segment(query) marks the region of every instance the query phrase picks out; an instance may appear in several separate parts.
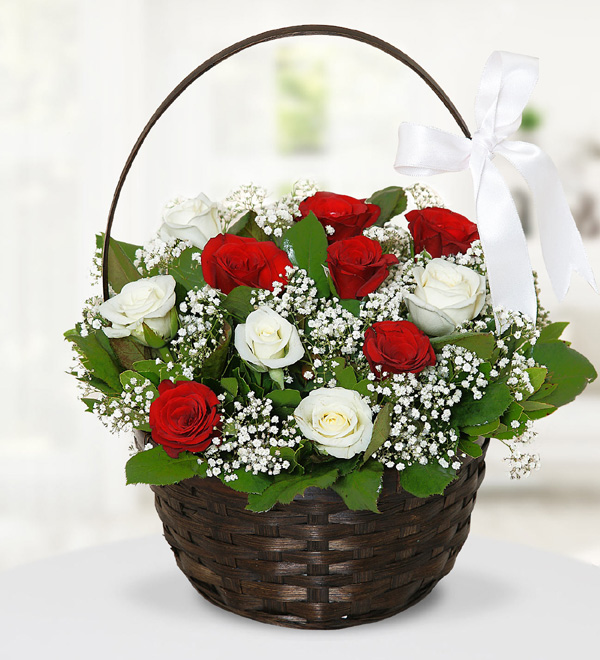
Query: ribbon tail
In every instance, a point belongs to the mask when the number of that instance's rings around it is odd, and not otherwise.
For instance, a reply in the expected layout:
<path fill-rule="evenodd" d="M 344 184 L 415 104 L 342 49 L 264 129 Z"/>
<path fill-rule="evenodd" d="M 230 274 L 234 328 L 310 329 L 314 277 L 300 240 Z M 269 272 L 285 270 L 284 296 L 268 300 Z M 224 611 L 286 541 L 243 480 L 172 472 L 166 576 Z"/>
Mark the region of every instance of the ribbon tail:
<path fill-rule="evenodd" d="M 484 150 L 474 150 L 471 160 L 471 168 L 476 196 L 477 225 L 485 257 L 493 306 L 521 312 L 535 321 L 537 314 L 537 302 L 533 277 L 526 240 L 516 207 L 509 190 L 501 175 Z"/>
<path fill-rule="evenodd" d="M 562 301 L 568 291 L 573 269 L 577 272 L 598 292 L 594 274 L 585 252 L 582 239 L 566 200 L 557 169 L 549 156 L 538 147 L 529 142 L 504 142 L 496 151 L 506 158 L 522 175 L 532 192 L 536 208 L 541 246 L 545 265 L 557 298 Z"/>

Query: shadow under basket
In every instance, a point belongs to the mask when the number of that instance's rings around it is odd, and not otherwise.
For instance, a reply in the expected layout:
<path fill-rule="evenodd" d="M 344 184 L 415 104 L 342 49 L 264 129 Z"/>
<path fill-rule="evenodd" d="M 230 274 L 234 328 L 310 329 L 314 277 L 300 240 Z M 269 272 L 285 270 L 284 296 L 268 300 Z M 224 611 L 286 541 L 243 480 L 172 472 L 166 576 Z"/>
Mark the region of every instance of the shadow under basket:
<path fill-rule="evenodd" d="M 231 612 L 266 623 L 296 628 L 337 629 L 382 620 L 420 602 L 452 568 L 469 532 L 470 519 L 478 488 L 484 478 L 486 441 L 483 455 L 476 459 L 466 458 L 456 480 L 447 488 L 445 494 L 421 499 L 401 490 L 396 469 L 386 469 L 378 505 L 381 513 L 348 510 L 335 491 L 310 488 L 288 505 L 277 505 L 266 513 L 246 511 L 247 495 L 235 491 L 214 478 L 192 478 L 172 486 L 153 486 L 158 514 L 163 523 L 165 536 L 175 555 L 177 564 L 198 592 L 212 603 Z"/>

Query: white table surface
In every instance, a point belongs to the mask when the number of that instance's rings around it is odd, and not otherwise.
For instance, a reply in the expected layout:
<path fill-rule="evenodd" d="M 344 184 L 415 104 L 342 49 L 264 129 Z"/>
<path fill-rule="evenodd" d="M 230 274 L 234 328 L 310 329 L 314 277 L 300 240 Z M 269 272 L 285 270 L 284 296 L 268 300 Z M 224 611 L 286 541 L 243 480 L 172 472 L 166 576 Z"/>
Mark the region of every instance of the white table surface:
<path fill-rule="evenodd" d="M 313 660 L 342 658 L 374 660 L 375 654 L 386 660 L 492 660 L 497 659 L 562 660 L 600 658 L 600 570 L 594 566 L 524 547 L 471 536 L 458 558 L 455 568 L 424 601 L 403 613 L 382 622 L 333 631 L 294 630 L 263 624 L 228 613 L 206 602 L 198 595 L 177 567 L 166 541 L 157 535 L 74 552 L 24 566 L 0 574 L 0 658 L 7 660 L 48 660 L 141 659 L 266 660 L 272 658 Z"/>

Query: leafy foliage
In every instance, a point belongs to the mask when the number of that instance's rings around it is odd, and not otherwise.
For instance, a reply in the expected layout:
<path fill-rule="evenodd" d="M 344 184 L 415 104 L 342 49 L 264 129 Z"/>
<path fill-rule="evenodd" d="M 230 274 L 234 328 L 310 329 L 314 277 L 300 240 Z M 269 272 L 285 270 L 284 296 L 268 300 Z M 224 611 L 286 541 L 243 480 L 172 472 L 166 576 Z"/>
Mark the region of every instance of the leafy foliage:
<path fill-rule="evenodd" d="M 172 262 L 169 266 L 169 274 L 173 276 L 177 283 L 176 292 L 178 302 L 182 301 L 188 291 L 196 287 L 203 287 L 206 283 L 203 277 L 201 265 L 197 258 L 201 251 L 194 248 L 189 248 L 182 251 L 181 255 Z"/>
<path fill-rule="evenodd" d="M 292 226 L 282 237 L 282 247 L 287 253 L 292 264 L 306 270 L 309 277 L 313 279 L 320 297 L 328 297 L 330 293 L 329 281 L 324 269 L 327 259 L 327 238 L 324 228 L 312 212 Z"/>
<path fill-rule="evenodd" d="M 249 494 L 247 509 L 257 512 L 268 511 L 277 503 L 288 504 L 298 495 L 304 494 L 305 490 L 310 487 L 327 488 L 333 484 L 338 476 L 338 470 L 325 463 L 316 466 L 303 474 L 281 474 L 276 476 L 273 483 L 260 494 Z"/>
<path fill-rule="evenodd" d="M 414 379 L 369 381 L 369 367 L 357 347 L 367 324 L 385 317 L 389 300 L 400 306 L 393 318 L 403 318 L 406 313 L 399 298 L 381 296 L 382 301 L 340 300 L 327 269 L 328 236 L 314 213 L 292 223 L 291 216 L 280 215 L 282 236 L 269 235 L 256 223 L 256 211 L 247 211 L 229 226 L 228 233 L 263 241 L 272 240 L 285 250 L 292 264 L 305 271 L 315 283 L 319 301 L 297 272 L 276 305 L 293 305 L 281 313 L 295 325 L 305 349 L 304 357 L 295 364 L 270 370 L 248 365 L 232 347 L 234 331 L 254 309 L 252 298 L 271 304 L 270 292 L 239 285 L 226 295 L 209 288 L 205 300 L 193 289 L 205 287 L 199 249 L 189 248 L 161 255 L 160 272 L 167 272 L 175 278 L 177 304 L 190 294 L 179 337 L 190 340 L 191 352 L 181 352 L 182 338 L 171 344 L 142 323 L 144 345 L 132 337 L 110 339 L 97 327 L 97 303 L 90 304 L 83 324 L 65 334 L 81 357 L 86 385 L 97 390 L 98 398 L 82 397 L 87 409 L 101 415 L 118 404 L 129 407 L 119 415 L 136 428 L 149 431 L 147 413 L 161 381 L 194 378 L 218 396 L 222 441 L 216 441 L 202 455 L 183 452 L 174 459 L 160 446 L 135 454 L 126 465 L 127 482 L 166 485 L 196 476 L 216 476 L 233 489 L 248 494 L 248 510 L 259 512 L 290 502 L 311 487 L 334 489 L 350 509 L 376 512 L 385 465 L 396 464 L 390 445 L 406 466 L 398 475 L 403 489 L 420 498 L 441 493 L 457 476 L 450 448 L 476 458 L 483 453 L 477 438 L 494 437 L 508 444 L 527 430 L 530 420 L 542 418 L 573 399 L 598 375 L 589 361 L 560 339 L 567 323 L 554 323 L 544 326 L 536 343 L 531 325 L 514 316 L 514 326 L 498 335 L 491 314 L 467 327 L 484 331 L 457 332 L 430 339 L 439 361 L 429 372 L 416 373 Z M 331 457 L 317 442 L 304 437 L 293 419 L 297 407 L 312 390 L 332 385 L 359 393 L 378 412 L 367 449 L 347 459 Z M 116 292 L 142 276 L 135 266 L 137 245 L 111 239 L 108 260 L 110 284 Z M 375 192 L 367 201 L 380 207 L 379 227 L 406 210 L 407 198 L 403 187 L 391 186 Z M 411 443 L 429 439 L 439 447 L 426 456 L 411 454 L 399 430 L 405 428 Z M 171 316 L 171 338 L 178 332 L 177 306 Z M 322 324 L 331 324 L 332 332 L 316 342 Z M 466 261 L 477 266 L 477 253 L 476 245 Z M 445 456 L 454 467 L 443 467 L 435 456 Z M 198 321 L 198 330 L 183 323 L 187 317 Z M 257 453 L 243 454 L 256 441 Z M 428 412 L 439 403 L 437 417 Z M 340 315 L 338 304 L 352 315 Z M 386 443 L 393 428 L 394 443 Z M 99 234 L 96 245 L 102 246 L 103 236 Z M 188 361 L 195 350 L 196 364 Z M 158 274 L 156 264 L 148 274 Z M 325 347 L 330 336 L 333 348 Z M 388 236 L 384 228 L 377 236 Z"/>
<path fill-rule="evenodd" d="M 171 458 L 160 445 L 151 449 L 139 452 L 131 457 L 126 464 L 126 470 L 127 484 L 142 483 L 156 485 L 169 485 L 200 474 L 198 457 L 188 452 L 182 452 L 177 459 Z"/>
<path fill-rule="evenodd" d="M 73 343 L 81 356 L 82 362 L 91 376 L 102 382 L 113 392 L 120 392 L 122 388 L 119 377 L 120 371 L 116 356 L 105 334 L 100 330 L 83 337 L 75 329 L 65 332 L 65 338 Z"/>
<path fill-rule="evenodd" d="M 407 206 L 407 197 L 404 189 L 396 186 L 391 186 L 374 193 L 366 202 L 379 206 L 381 210 L 380 216 L 375 224 L 377 226 L 383 226 L 389 220 L 399 215 L 405 211 Z"/>
<path fill-rule="evenodd" d="M 470 395 L 464 396 L 461 405 L 455 408 L 452 415 L 452 421 L 458 426 L 471 426 L 487 424 L 499 418 L 509 406 L 513 400 L 509 387 L 503 383 L 491 383 L 486 389 L 481 399 L 475 399 Z"/>
<path fill-rule="evenodd" d="M 551 340 L 547 342 L 542 342 L 540 337 L 533 350 L 533 355 L 536 361 L 546 366 L 548 370 L 548 381 L 557 386 L 543 398 L 543 402 L 558 407 L 573 401 L 597 375 L 596 371 L 587 358 L 568 346 L 566 342 L 559 340 Z"/>
<path fill-rule="evenodd" d="M 238 476 L 236 480 L 224 482 L 234 490 L 247 493 L 258 494 L 262 493 L 272 482 L 272 478 L 266 475 L 260 473 L 255 475 L 241 468 L 233 472 Z"/>
<path fill-rule="evenodd" d="M 363 462 L 366 463 L 371 456 L 379 449 L 388 438 L 390 433 L 391 403 L 386 403 L 379 412 L 374 423 L 371 440 L 364 454 Z"/>
<path fill-rule="evenodd" d="M 120 292 L 125 284 L 140 279 L 141 275 L 133 263 L 135 258 L 135 253 L 139 246 L 115 240 L 111 237 L 109 246 L 108 259 L 108 281 L 117 294 Z M 97 248 L 102 248 L 104 243 L 104 234 L 99 234 L 96 238 L 96 242 Z"/>
<path fill-rule="evenodd" d="M 212 354 L 207 357 L 202 366 L 202 376 L 205 378 L 210 378 L 219 379 L 223 373 L 227 359 L 228 349 L 232 334 L 232 327 L 227 323 L 224 328 L 224 335 L 217 349 Z"/>
<path fill-rule="evenodd" d="M 369 510 L 378 513 L 377 503 L 383 475 L 383 465 L 378 461 L 370 459 L 359 469 L 350 472 L 346 475 L 342 477 L 332 485 L 333 490 L 339 494 L 350 510 Z"/>
<path fill-rule="evenodd" d="M 255 290 L 250 287 L 244 286 L 238 286 L 233 289 L 226 297 L 223 302 L 223 307 L 233 316 L 236 321 L 243 323 L 254 308 L 250 302 L 250 300 Z"/>
<path fill-rule="evenodd" d="M 442 494 L 444 490 L 456 477 L 456 472 L 452 467 L 445 468 L 436 463 L 431 463 L 423 465 L 417 463 L 408 467 L 401 472 L 400 482 L 404 489 L 417 497 L 424 498 L 428 497 L 433 494 Z"/>
<path fill-rule="evenodd" d="M 490 333 L 483 333 L 468 332 L 464 333 L 457 333 L 431 339 L 431 344 L 437 352 L 446 344 L 451 344 L 460 346 L 474 353 L 480 358 L 486 360 L 490 358 L 493 352 L 495 345 L 494 336 Z"/>

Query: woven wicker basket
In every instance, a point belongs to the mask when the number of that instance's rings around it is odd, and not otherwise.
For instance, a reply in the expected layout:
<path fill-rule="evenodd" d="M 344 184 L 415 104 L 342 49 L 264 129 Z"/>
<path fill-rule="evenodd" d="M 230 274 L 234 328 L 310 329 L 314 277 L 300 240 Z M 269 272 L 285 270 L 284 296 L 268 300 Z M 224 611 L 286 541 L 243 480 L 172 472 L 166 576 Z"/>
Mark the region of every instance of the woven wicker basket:
<path fill-rule="evenodd" d="M 386 469 L 379 504 L 380 513 L 350 511 L 334 491 L 311 488 L 288 505 L 277 505 L 269 512 L 257 514 L 246 510 L 247 496 L 224 485 L 216 478 L 193 478 L 171 486 L 153 486 L 158 514 L 163 523 L 165 536 L 172 548 L 179 567 L 199 593 L 212 603 L 240 615 L 271 624 L 300 628 L 335 629 L 381 620 L 409 607 L 424 598 L 451 569 L 467 537 L 477 490 L 484 477 L 485 465 L 483 457 L 466 460 L 456 481 L 448 487 L 445 494 L 424 499 L 417 498 L 399 488 L 397 471 Z"/>
<path fill-rule="evenodd" d="M 311 488 L 287 506 L 276 505 L 269 513 L 255 513 L 245 510 L 248 497 L 225 486 L 216 478 L 193 478 L 171 486 L 153 486 L 157 510 L 178 564 L 198 592 L 213 603 L 229 611 L 267 623 L 300 628 L 336 629 L 384 619 L 422 600 L 451 569 L 469 531 L 470 516 L 485 469 L 483 455 L 476 459 L 466 458 L 456 481 L 447 488 L 445 495 L 419 499 L 399 488 L 397 470 L 386 470 L 379 502 L 380 513 L 350 511 L 334 491 Z M 342 37 L 365 43 L 393 56 L 422 78 L 447 108 L 466 137 L 471 137 L 465 122 L 451 101 L 431 76 L 403 52 L 380 39 L 358 31 L 335 26 L 307 25 L 272 30 L 243 40 L 218 53 L 191 72 L 161 103 L 139 136 L 123 168 L 109 211 L 103 254 L 103 295 L 108 300 L 108 248 L 116 209 L 125 180 L 142 145 L 155 123 L 190 84 L 222 61 L 256 44 L 290 36 L 323 35 Z"/>

